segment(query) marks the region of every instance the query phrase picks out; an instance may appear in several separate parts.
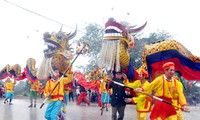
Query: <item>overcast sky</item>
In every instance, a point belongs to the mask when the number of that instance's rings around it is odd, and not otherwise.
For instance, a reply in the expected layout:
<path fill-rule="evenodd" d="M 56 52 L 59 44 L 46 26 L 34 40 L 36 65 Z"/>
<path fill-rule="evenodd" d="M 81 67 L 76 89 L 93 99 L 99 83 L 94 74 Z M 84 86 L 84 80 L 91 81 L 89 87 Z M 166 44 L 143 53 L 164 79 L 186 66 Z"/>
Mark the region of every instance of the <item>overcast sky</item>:
<path fill-rule="evenodd" d="M 200 8 L 198 3 L 197 5 L 198 0 L 8 0 L 9 2 L 7 2 L 4 0 L 0 0 L 0 13 L 1 17 L 0 22 L 0 56 L 1 54 L 0 63 L 0 69 L 4 67 L 7 64 L 13 65 L 16 64 L 20 64 L 24 68 L 26 64 L 26 60 L 31 57 L 36 59 L 36 66 L 39 66 L 42 60 L 43 56 L 43 51 L 45 47 L 43 39 L 43 33 L 48 31 L 50 33 L 54 31 L 58 32 L 61 26 L 61 25 L 48 19 L 38 16 L 41 15 L 62 23 L 70 27 L 63 27 L 63 31 L 67 32 L 71 32 L 75 28 L 75 24 L 77 24 L 79 29 L 78 36 L 83 36 L 83 29 L 87 24 L 92 23 L 97 23 L 103 26 L 106 21 L 109 17 L 114 17 L 118 21 L 125 20 L 134 25 L 142 25 L 145 21 L 149 21 L 146 27 L 143 31 L 144 34 L 155 32 L 158 30 L 164 30 L 168 32 L 172 35 L 174 35 L 174 39 L 180 42 L 187 48 L 195 55 L 200 56 L 199 38 L 200 18 L 200 13 L 199 15 Z M 10 2 L 26 9 L 31 10 L 28 11 L 10 4 Z M 126 16 L 128 12 L 130 15 Z M 31 11 L 35 12 L 31 13 Z M 33 13 L 37 13 L 38 15 Z"/>

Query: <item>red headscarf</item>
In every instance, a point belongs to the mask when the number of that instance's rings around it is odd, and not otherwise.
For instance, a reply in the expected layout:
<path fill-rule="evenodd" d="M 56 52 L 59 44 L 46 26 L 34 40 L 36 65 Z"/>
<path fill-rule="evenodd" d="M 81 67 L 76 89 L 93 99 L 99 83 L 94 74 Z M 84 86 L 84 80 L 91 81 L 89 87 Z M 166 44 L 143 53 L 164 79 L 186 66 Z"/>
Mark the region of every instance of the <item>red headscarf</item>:
<path fill-rule="evenodd" d="M 174 68 L 175 64 L 172 62 L 168 62 L 164 64 L 163 63 L 162 69 L 165 70 L 170 68 Z"/>
<path fill-rule="evenodd" d="M 148 78 L 148 72 L 146 70 L 142 69 L 141 72 L 145 77 L 146 78 Z"/>

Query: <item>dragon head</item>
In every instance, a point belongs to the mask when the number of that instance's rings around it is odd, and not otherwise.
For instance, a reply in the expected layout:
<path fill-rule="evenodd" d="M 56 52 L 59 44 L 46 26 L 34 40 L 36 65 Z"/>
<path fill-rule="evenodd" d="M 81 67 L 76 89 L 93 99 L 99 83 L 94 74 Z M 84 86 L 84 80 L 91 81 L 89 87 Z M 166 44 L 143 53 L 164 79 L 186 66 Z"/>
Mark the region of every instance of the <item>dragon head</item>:
<path fill-rule="evenodd" d="M 130 60 L 129 49 L 134 47 L 134 35 L 144 29 L 147 23 L 147 21 L 144 25 L 140 26 L 142 27 L 134 28 L 136 26 L 131 26 L 126 22 L 116 22 L 116 20 L 112 18 L 109 18 L 105 25 L 105 31 L 103 39 L 102 47 L 100 53 L 98 61 L 98 66 L 101 68 L 107 68 L 108 70 L 112 70 L 119 71 L 127 68 L 130 62 Z"/>
<path fill-rule="evenodd" d="M 117 21 L 113 18 L 109 18 L 105 25 L 105 31 L 104 38 L 102 39 L 107 40 L 117 40 L 119 39 L 125 41 L 125 43 L 129 46 L 127 47 L 133 48 L 134 46 L 134 40 L 133 35 L 139 32 L 144 29 L 147 23 L 146 21 L 145 24 L 140 27 L 136 28 L 133 28 L 136 26 L 130 26 L 130 24 L 126 22 L 115 22 Z"/>
<path fill-rule="evenodd" d="M 7 78 L 5 77 L 9 76 L 9 72 L 11 69 L 11 67 L 8 63 L 4 68 L 0 70 L 0 78 L 1 80 Z"/>
<path fill-rule="evenodd" d="M 16 64 L 12 66 L 10 71 L 9 72 L 15 76 L 20 76 L 21 74 L 21 66 L 18 64 Z"/>
<path fill-rule="evenodd" d="M 35 68 L 36 64 L 36 60 L 33 58 L 28 58 L 27 63 L 26 61 L 26 66 L 28 70 L 29 70 L 31 75 L 34 76 L 36 76 L 37 69 Z"/>
<path fill-rule="evenodd" d="M 72 52 L 69 44 L 69 40 L 70 40 L 76 36 L 77 30 L 77 26 L 73 33 L 70 33 L 62 32 L 62 26 L 60 30 L 60 31 L 56 33 L 57 32 L 52 32 L 51 34 L 48 32 L 44 33 L 43 36 L 45 37 L 43 37 L 45 44 L 46 46 L 47 44 L 47 49 L 44 50 L 44 58 L 39 69 L 37 73 L 37 77 L 40 79 L 45 79 L 50 75 L 55 75 L 54 69 L 55 70 L 59 70 L 59 72 L 64 73 L 69 65 L 71 61 L 73 58 Z"/>
<path fill-rule="evenodd" d="M 76 36 L 77 32 L 77 26 L 74 32 L 73 33 L 69 33 L 67 34 L 66 32 L 62 32 L 62 26 L 60 30 L 60 31 L 56 33 L 57 32 L 53 32 L 50 34 L 49 32 L 45 32 L 43 35 L 43 40 L 44 38 L 45 45 L 47 45 L 47 49 L 44 50 L 44 53 L 45 57 L 51 57 L 58 53 L 64 53 L 65 57 L 68 58 L 70 54 L 70 49 L 69 40 L 70 40 Z"/>

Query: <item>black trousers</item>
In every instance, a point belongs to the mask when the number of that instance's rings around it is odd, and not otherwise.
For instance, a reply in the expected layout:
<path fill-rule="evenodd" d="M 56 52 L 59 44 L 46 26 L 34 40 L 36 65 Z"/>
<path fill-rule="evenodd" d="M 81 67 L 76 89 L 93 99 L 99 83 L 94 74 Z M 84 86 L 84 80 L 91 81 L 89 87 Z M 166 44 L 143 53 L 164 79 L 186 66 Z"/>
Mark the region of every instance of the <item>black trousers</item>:
<path fill-rule="evenodd" d="M 73 103 L 74 101 L 74 97 L 73 92 L 70 92 L 69 95 L 69 102 L 72 98 Z"/>
<path fill-rule="evenodd" d="M 124 114 L 125 106 L 117 107 L 113 107 L 112 105 L 112 120 L 123 120 L 124 116 Z M 117 116 L 117 111 L 118 113 L 118 119 Z"/>

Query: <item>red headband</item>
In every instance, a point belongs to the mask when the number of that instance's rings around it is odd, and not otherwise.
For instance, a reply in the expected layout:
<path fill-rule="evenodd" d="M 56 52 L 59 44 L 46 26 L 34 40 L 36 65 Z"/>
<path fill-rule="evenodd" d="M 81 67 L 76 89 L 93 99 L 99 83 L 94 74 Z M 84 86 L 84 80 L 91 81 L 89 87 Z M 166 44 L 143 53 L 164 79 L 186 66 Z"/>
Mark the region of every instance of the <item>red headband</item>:
<path fill-rule="evenodd" d="M 146 70 L 142 69 L 141 72 L 147 79 L 148 77 L 148 72 Z"/>
<path fill-rule="evenodd" d="M 172 62 L 168 62 L 164 64 L 163 63 L 162 69 L 165 70 L 169 68 L 171 68 L 175 66 L 176 65 Z"/>

